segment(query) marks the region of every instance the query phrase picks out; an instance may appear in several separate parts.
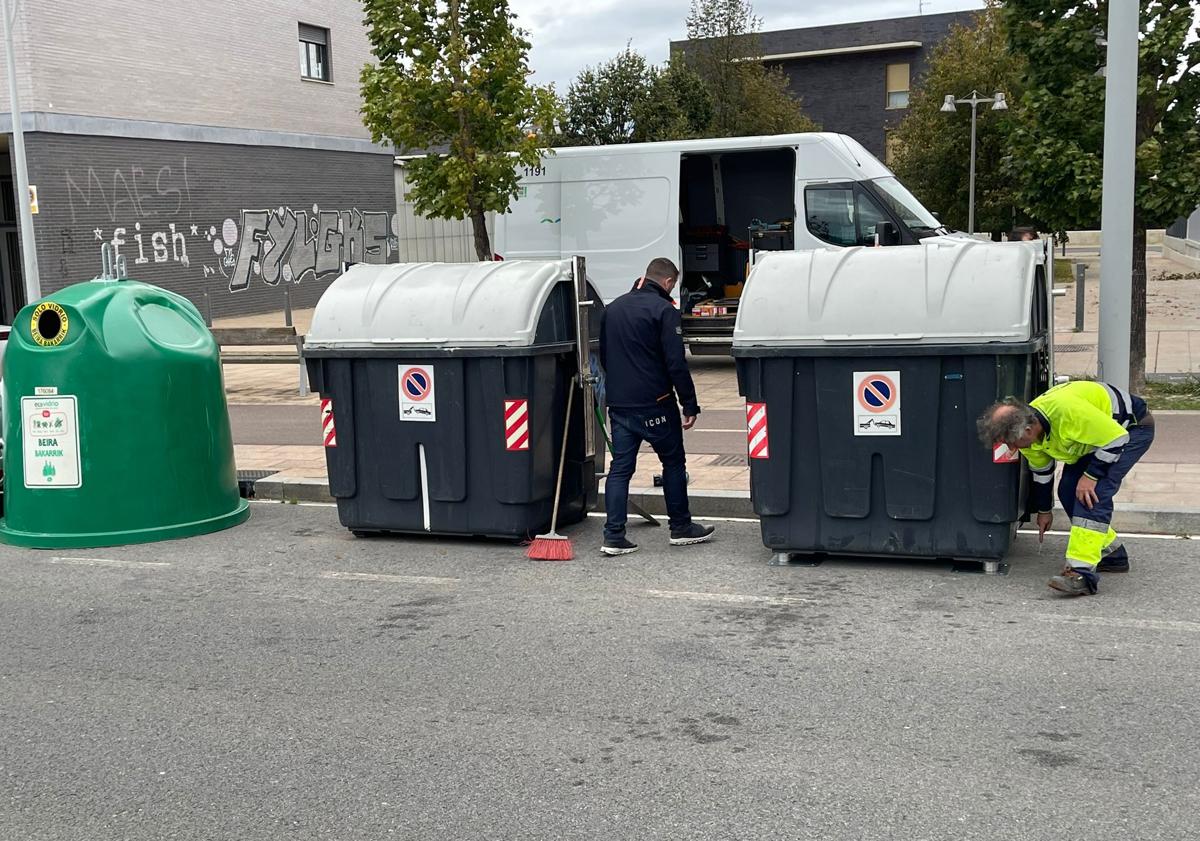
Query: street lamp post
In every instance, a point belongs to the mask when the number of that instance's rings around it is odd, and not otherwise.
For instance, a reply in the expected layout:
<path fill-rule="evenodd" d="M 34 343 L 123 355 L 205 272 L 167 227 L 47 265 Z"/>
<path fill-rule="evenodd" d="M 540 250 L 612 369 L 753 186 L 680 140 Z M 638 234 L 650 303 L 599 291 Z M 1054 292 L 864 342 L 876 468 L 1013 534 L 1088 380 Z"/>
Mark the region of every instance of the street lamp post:
<path fill-rule="evenodd" d="M 32 303 L 42 297 L 33 224 L 29 185 L 21 118 L 21 109 L 14 51 L 14 28 L 21 0 L 0 0 L 0 15 L 2 19 L 11 102 L 12 140 L 15 173 L 18 181 L 18 199 L 21 217 L 21 242 L 27 303 Z"/>
<path fill-rule="evenodd" d="M 1100 302 L 1098 348 L 1098 374 L 1107 382 L 1127 389 L 1130 384 L 1131 303 L 1132 293 L 1134 207 L 1139 44 L 1139 5 L 1131 0 L 1113 0 L 1109 5 L 1107 43 L 1101 234 Z"/>
<path fill-rule="evenodd" d="M 977 90 L 972 90 L 970 97 L 958 98 L 950 94 L 945 96 L 941 111 L 949 113 L 956 112 L 958 104 L 969 104 L 971 108 L 971 126 L 968 233 L 973 235 L 975 231 L 975 193 L 976 171 L 977 108 L 980 104 L 991 103 L 991 111 L 1005 111 L 1008 107 L 1004 92 L 997 92 L 991 97 L 982 97 Z"/>

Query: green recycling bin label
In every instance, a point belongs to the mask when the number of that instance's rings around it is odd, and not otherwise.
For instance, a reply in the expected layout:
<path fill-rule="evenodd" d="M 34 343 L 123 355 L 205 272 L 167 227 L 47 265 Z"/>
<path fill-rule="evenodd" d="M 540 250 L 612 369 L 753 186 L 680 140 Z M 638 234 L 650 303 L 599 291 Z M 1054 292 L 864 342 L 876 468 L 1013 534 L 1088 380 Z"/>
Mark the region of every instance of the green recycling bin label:
<path fill-rule="evenodd" d="M 26 488 L 79 488 L 82 484 L 80 457 L 77 400 L 76 396 L 21 397 L 24 462 L 24 484 Z"/>

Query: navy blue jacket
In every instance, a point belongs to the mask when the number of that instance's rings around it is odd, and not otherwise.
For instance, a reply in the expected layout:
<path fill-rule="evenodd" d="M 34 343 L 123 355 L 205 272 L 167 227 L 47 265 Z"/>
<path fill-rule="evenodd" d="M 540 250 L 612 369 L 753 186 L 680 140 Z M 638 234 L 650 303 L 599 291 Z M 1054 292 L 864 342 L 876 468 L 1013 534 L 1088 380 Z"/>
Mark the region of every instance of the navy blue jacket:
<path fill-rule="evenodd" d="M 638 409 L 655 408 L 677 396 L 683 415 L 694 416 L 699 414 L 695 388 L 685 357 L 680 314 L 673 304 L 668 293 L 655 282 L 647 280 L 638 283 L 633 290 L 619 297 L 605 307 L 600 334 L 600 358 L 606 373 L 605 384 L 609 408 Z"/>

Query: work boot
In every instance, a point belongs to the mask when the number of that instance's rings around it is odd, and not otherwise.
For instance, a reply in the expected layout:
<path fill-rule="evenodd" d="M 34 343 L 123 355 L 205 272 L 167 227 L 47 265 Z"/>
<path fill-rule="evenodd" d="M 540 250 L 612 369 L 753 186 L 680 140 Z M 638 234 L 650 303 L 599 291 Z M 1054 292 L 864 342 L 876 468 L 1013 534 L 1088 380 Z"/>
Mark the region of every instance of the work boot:
<path fill-rule="evenodd" d="M 1095 595 L 1098 590 L 1099 576 L 1094 572 L 1066 566 L 1061 574 L 1051 578 L 1048 583 L 1049 587 L 1068 596 Z"/>
<path fill-rule="evenodd" d="M 616 556 L 630 554 L 638 550 L 640 547 L 623 536 L 616 538 L 606 538 L 601 548 L 602 553 L 611 556 Z"/>
<path fill-rule="evenodd" d="M 670 545 L 676 546 L 691 545 L 705 542 L 711 538 L 715 530 L 714 526 L 702 526 L 693 522 L 679 529 L 672 529 L 670 539 Z"/>

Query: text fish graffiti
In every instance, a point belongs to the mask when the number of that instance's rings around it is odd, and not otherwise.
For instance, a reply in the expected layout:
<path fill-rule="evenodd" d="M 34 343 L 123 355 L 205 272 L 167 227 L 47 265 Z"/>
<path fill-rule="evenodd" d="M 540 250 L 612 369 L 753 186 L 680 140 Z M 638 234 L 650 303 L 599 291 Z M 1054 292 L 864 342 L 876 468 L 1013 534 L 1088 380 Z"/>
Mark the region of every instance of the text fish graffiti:
<path fill-rule="evenodd" d="M 204 278 L 220 276 L 226 279 L 230 292 L 244 291 L 255 277 L 270 285 L 340 274 L 348 263 L 385 263 L 397 252 L 396 218 L 387 212 L 323 210 L 315 204 L 310 211 L 282 207 L 272 210 L 241 210 L 240 222 L 228 217 L 219 226 L 172 222 L 140 223 L 107 229 L 97 227 L 91 232 L 95 241 L 111 245 L 117 255 L 128 254 L 131 266 L 146 269 L 157 268 L 157 264 L 173 264 L 202 269 Z M 69 231 L 63 231 L 64 254 L 74 243 Z M 203 246 L 205 240 L 211 248 L 212 258 Z"/>

